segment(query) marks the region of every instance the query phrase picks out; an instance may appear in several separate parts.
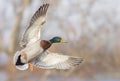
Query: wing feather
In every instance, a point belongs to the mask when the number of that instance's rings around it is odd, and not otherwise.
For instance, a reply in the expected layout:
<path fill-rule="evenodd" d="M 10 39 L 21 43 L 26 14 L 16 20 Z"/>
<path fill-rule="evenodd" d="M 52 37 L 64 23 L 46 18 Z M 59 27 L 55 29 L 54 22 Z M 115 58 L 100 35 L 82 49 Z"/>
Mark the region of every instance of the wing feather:
<path fill-rule="evenodd" d="M 31 20 L 29 25 L 25 31 L 25 33 L 23 35 L 22 39 L 20 43 L 21 46 L 24 47 L 27 45 L 29 45 L 36 41 L 40 39 L 40 30 L 44 23 L 45 23 L 45 19 L 46 15 L 49 5 L 50 4 L 44 4 L 41 6 L 40 7 L 36 12 L 31 19 Z"/>
<path fill-rule="evenodd" d="M 43 4 L 43 5 L 39 7 L 41 8 L 39 8 L 31 19 L 30 24 L 31 27 L 37 19 L 41 16 L 45 16 L 48 8 L 49 6 L 49 4 Z M 43 24 L 45 22 L 40 23 Z"/>
<path fill-rule="evenodd" d="M 41 60 L 38 56 L 39 60 L 38 62 L 38 59 L 36 63 L 34 59 L 34 62 L 33 63 L 36 67 L 46 69 L 54 69 L 52 68 L 61 69 L 68 69 L 75 66 L 80 64 L 83 60 L 83 58 L 74 57 L 60 54 L 56 53 L 50 53 L 46 54 Z"/>

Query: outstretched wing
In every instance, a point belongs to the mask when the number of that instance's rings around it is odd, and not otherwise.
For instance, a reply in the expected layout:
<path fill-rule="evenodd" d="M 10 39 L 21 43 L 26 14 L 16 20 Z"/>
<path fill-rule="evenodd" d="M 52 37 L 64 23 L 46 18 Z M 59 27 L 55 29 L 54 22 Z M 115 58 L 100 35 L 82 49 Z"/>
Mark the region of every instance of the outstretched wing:
<path fill-rule="evenodd" d="M 83 60 L 83 58 L 74 57 L 65 55 L 63 55 L 56 53 L 49 53 L 45 52 L 48 53 L 43 56 L 38 57 L 35 59 L 33 59 L 35 60 L 31 62 L 36 66 L 36 67 L 46 69 L 54 69 L 52 68 L 61 69 L 68 69 L 75 66 L 80 64 Z"/>
<path fill-rule="evenodd" d="M 45 23 L 45 19 L 46 15 L 49 5 L 50 4 L 44 4 L 41 6 L 40 7 L 36 12 L 31 19 L 30 23 L 28 27 L 23 35 L 22 39 L 20 43 L 21 46 L 24 47 L 27 45 L 31 44 L 36 41 L 40 39 L 40 29 L 43 25 Z"/>

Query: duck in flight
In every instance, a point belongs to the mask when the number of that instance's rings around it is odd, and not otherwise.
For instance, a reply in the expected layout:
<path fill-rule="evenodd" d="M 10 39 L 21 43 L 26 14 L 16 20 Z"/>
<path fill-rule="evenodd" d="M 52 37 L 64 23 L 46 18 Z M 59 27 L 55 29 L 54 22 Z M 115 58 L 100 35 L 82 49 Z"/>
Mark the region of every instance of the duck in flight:
<path fill-rule="evenodd" d="M 64 55 L 62 54 L 49 52 L 48 49 L 52 44 L 57 43 L 65 43 L 65 42 L 61 37 L 57 36 L 54 37 L 49 40 L 42 40 L 40 39 L 40 35 L 41 27 L 42 29 L 44 22 L 45 24 L 45 19 L 46 15 L 49 5 L 48 3 L 41 5 L 40 7 L 36 12 L 31 19 L 30 23 L 26 30 L 25 29 L 25 34 L 24 32 L 21 42 L 20 40 L 20 45 L 21 49 L 20 49 L 15 53 L 14 58 L 13 60 L 15 65 L 17 69 L 22 70 L 27 70 L 28 68 L 32 71 L 33 70 L 33 66 L 40 68 L 47 69 L 68 69 L 75 66 L 80 64 L 83 60 L 84 59 L 80 57 L 76 57 Z"/>

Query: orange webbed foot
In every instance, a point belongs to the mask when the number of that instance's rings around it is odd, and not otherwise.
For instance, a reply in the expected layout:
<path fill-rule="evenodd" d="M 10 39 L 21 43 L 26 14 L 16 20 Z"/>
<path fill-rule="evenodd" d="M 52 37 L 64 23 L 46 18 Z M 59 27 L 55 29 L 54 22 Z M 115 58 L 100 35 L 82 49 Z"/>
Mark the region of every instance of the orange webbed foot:
<path fill-rule="evenodd" d="M 29 65 L 30 72 L 31 71 L 33 71 L 33 64 L 32 63 L 28 63 Z"/>

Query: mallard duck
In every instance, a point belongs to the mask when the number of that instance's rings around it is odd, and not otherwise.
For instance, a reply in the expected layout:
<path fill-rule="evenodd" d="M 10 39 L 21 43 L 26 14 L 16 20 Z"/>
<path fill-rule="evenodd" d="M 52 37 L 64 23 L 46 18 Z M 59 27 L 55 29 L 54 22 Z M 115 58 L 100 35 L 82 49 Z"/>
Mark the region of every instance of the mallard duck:
<path fill-rule="evenodd" d="M 14 63 L 17 69 L 22 70 L 27 70 L 29 67 L 31 71 L 33 70 L 33 66 L 35 66 L 39 68 L 48 69 L 54 69 L 52 68 L 61 69 L 69 69 L 69 68 L 77 65 L 81 63 L 83 59 L 81 58 L 69 56 L 56 53 L 52 53 L 47 50 L 53 43 L 65 43 L 65 42 L 61 37 L 57 36 L 54 37 L 49 40 L 41 40 L 40 37 L 40 32 L 41 28 L 45 22 L 45 19 L 46 15 L 49 5 L 50 4 L 43 4 L 36 12 L 33 16 L 31 20 L 29 25 L 25 31 L 25 33 L 24 33 L 21 41 L 20 42 L 21 49 L 16 52 L 14 56 Z"/>

